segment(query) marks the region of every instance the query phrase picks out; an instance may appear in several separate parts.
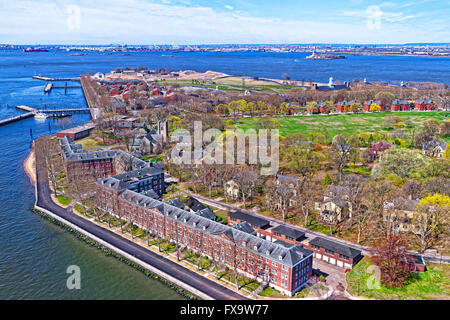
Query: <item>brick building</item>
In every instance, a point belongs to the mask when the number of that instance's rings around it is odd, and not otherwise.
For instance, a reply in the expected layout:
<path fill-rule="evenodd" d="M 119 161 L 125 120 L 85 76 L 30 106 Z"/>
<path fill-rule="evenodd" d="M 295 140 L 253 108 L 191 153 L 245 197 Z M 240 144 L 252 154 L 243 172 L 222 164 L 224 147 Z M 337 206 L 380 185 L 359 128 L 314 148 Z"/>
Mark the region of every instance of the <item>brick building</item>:
<path fill-rule="evenodd" d="M 73 140 L 76 140 L 84 138 L 89 136 L 91 132 L 95 127 L 94 123 L 90 122 L 89 122 L 85 124 L 84 125 L 64 130 L 57 132 L 56 135 L 58 139 L 63 139 L 61 138 L 67 137 Z"/>
<path fill-rule="evenodd" d="M 224 225 L 203 217 L 198 214 L 181 209 L 130 190 L 123 190 L 119 183 L 106 179 L 97 181 L 97 199 L 99 207 L 109 212 L 120 219 L 124 219 L 146 230 L 159 237 L 168 239 L 216 261 L 260 282 L 264 282 L 287 295 L 291 296 L 303 288 L 312 275 L 312 252 L 300 246 L 285 246 L 263 239 L 247 231 L 249 226 L 233 227 Z"/>
<path fill-rule="evenodd" d="M 74 176 L 81 177 L 92 177 L 97 179 L 124 172 L 144 168 L 148 166 L 146 162 L 135 157 L 121 150 L 114 150 L 87 152 L 83 149 L 81 144 L 74 143 L 73 140 L 65 136 L 59 142 L 64 163 L 65 171 L 69 180 Z"/>
<path fill-rule="evenodd" d="M 362 257 L 361 251 L 348 246 L 342 245 L 336 242 L 325 239 L 320 237 L 316 237 L 304 246 L 305 248 L 310 250 L 314 252 L 314 258 L 318 259 L 337 266 L 351 269 Z"/>
<path fill-rule="evenodd" d="M 257 236 L 262 238 L 273 242 L 280 241 L 293 245 L 299 245 L 305 238 L 305 233 L 301 231 L 286 225 L 271 225 L 270 221 L 266 219 L 258 217 L 243 212 L 237 211 L 239 212 L 233 212 L 228 214 L 228 225 L 233 226 L 241 223 L 246 222 L 255 230 Z"/>

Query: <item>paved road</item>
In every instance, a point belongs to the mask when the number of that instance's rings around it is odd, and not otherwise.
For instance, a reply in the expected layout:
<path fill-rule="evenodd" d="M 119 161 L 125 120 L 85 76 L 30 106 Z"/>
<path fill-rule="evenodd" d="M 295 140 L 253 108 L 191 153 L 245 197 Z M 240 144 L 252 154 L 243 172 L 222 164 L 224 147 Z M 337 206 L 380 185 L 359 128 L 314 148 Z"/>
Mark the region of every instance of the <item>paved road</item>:
<path fill-rule="evenodd" d="M 274 218 L 271 218 L 254 212 L 249 210 L 239 208 L 235 206 L 204 197 L 200 195 L 191 193 L 190 195 L 204 203 L 221 209 L 230 211 L 234 211 L 238 210 L 257 217 L 263 218 L 277 224 L 283 224 L 290 227 L 304 232 L 307 238 L 321 237 L 335 242 L 344 245 L 351 247 L 358 250 L 361 250 L 363 255 L 370 256 L 369 248 L 344 240 L 333 237 L 301 227 L 286 223 Z M 423 255 L 424 259 L 428 262 L 432 262 L 450 264 L 450 257 L 446 256 L 442 256 Z M 414 251 L 411 251 L 411 253 L 418 254 Z"/>
<path fill-rule="evenodd" d="M 51 191 L 48 184 L 48 176 L 45 168 L 39 167 L 37 170 L 37 205 L 42 208 L 46 209 L 114 246 L 156 268 L 217 300 L 243 300 L 247 298 L 215 282 L 193 272 L 184 267 L 142 247 L 129 240 L 124 238 L 89 221 L 55 204 L 51 199 Z M 40 152 L 36 152 L 36 163 L 39 163 Z M 34 149 L 39 151 L 39 146 Z"/>

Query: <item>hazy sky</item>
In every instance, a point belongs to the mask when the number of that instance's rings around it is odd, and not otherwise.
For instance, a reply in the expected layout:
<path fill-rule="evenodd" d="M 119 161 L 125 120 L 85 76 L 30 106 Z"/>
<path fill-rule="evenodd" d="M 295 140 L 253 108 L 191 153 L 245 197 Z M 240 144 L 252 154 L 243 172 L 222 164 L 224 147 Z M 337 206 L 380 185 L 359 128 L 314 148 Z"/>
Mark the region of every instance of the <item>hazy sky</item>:
<path fill-rule="evenodd" d="M 61 0 L 0 0 L 0 43 L 25 44 L 214 44 L 241 43 L 396 43 L 419 42 L 450 42 L 450 0 L 403 0 L 399 1 L 345 0 L 232 0 L 228 1 L 212 0 L 85 0 L 78 1 Z"/>

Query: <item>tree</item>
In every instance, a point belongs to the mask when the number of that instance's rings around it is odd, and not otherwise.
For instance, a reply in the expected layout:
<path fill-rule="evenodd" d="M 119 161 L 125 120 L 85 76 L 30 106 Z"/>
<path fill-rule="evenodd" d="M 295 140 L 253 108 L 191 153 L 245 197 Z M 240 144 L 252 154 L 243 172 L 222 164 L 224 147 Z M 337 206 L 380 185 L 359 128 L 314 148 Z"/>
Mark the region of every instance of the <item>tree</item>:
<path fill-rule="evenodd" d="M 350 159 L 354 156 L 357 151 L 356 147 L 351 140 L 344 135 L 340 134 L 334 137 L 333 143 L 327 154 L 329 162 L 338 169 L 338 176 L 339 182 L 342 181 L 342 176 L 344 167 L 349 163 Z"/>
<path fill-rule="evenodd" d="M 279 180 L 277 181 L 275 189 L 276 199 L 278 206 L 282 213 L 282 220 L 284 221 L 286 218 L 286 214 L 292 198 L 294 194 L 293 191 L 293 186 L 291 186 L 291 182 L 290 180 L 286 180 L 282 179 L 284 180 Z"/>
<path fill-rule="evenodd" d="M 403 119 L 401 117 L 397 116 L 387 116 L 384 121 L 384 125 L 388 128 L 393 128 L 395 124 L 403 121 Z"/>
<path fill-rule="evenodd" d="M 440 132 L 440 128 L 441 130 L 440 124 L 437 120 L 431 119 L 426 121 L 422 124 L 423 130 L 423 131 L 428 133 L 434 136 L 438 135 Z"/>
<path fill-rule="evenodd" d="M 440 235 L 448 232 L 448 224 L 450 216 L 450 197 L 440 194 L 433 194 L 435 195 L 430 195 L 422 199 L 420 203 L 416 205 L 416 209 L 414 213 L 413 223 L 414 225 L 414 233 L 417 239 L 422 254 L 427 249 L 432 247 L 439 238 Z"/>
<path fill-rule="evenodd" d="M 256 186 L 256 182 L 258 178 L 257 172 L 250 168 L 244 168 L 238 172 L 233 178 L 233 179 L 238 186 L 241 195 L 244 203 L 244 208 L 246 205 L 246 200 L 251 197 Z"/>
<path fill-rule="evenodd" d="M 391 201 L 395 194 L 395 188 L 392 183 L 388 180 L 381 180 L 380 182 L 372 181 L 368 183 L 367 190 L 367 194 L 365 202 L 371 212 L 376 224 L 375 237 L 379 237 L 379 231 L 381 231 L 385 234 L 388 234 L 390 229 L 390 225 L 387 225 L 384 219 L 386 213 L 385 210 L 385 204 Z"/>
<path fill-rule="evenodd" d="M 395 96 L 393 93 L 389 92 L 381 91 L 376 94 L 375 97 L 376 100 L 380 100 L 380 103 L 384 106 L 390 106 L 395 98 Z"/>
<path fill-rule="evenodd" d="M 313 150 L 312 145 L 307 142 L 299 142 L 295 144 L 290 146 L 285 154 L 285 158 L 291 170 L 299 174 L 303 177 L 310 179 L 317 171 L 321 169 L 323 161 L 326 159 L 324 155 Z"/>
<path fill-rule="evenodd" d="M 368 179 L 361 176 L 352 174 L 346 177 L 343 184 L 344 190 L 348 192 L 345 196 L 345 200 L 349 203 L 351 210 L 351 215 L 357 226 L 358 231 L 357 240 L 358 245 L 361 240 L 361 236 L 366 229 L 373 215 L 373 211 L 369 210 L 366 201 L 369 191 L 367 187 Z"/>
<path fill-rule="evenodd" d="M 43 165 L 47 170 L 49 180 L 52 185 L 55 197 L 56 197 L 59 180 L 64 167 L 62 158 L 60 153 L 60 149 L 57 141 L 48 137 L 44 137 L 38 147 L 39 148 L 38 152 L 42 152 L 44 163 L 39 165 Z"/>
<path fill-rule="evenodd" d="M 372 175 L 375 177 L 381 177 L 381 176 L 393 173 L 402 178 L 409 178 L 414 171 L 424 167 L 426 163 L 425 159 L 420 152 L 415 150 L 405 149 L 390 148 L 382 153 L 379 159 L 375 165 L 372 171 Z"/>
<path fill-rule="evenodd" d="M 409 198 L 410 200 L 414 200 L 420 198 L 423 190 L 422 185 L 419 181 L 413 180 L 409 180 L 402 186 L 401 191 L 405 197 Z"/>
<path fill-rule="evenodd" d="M 301 215 L 304 220 L 304 226 L 307 227 L 308 225 L 309 210 L 314 206 L 315 197 L 318 193 L 320 189 L 319 185 L 314 181 L 303 179 L 298 182 L 295 190 L 295 194 L 294 198 L 297 206 L 300 208 Z"/>
<path fill-rule="evenodd" d="M 383 284 L 390 288 L 397 287 L 405 285 L 409 277 L 410 272 L 406 263 L 406 259 L 408 258 L 408 249 L 407 244 L 401 235 L 390 235 L 383 240 L 377 243 L 374 252 L 374 256 L 372 259 L 376 265 L 381 269 L 381 280 Z"/>

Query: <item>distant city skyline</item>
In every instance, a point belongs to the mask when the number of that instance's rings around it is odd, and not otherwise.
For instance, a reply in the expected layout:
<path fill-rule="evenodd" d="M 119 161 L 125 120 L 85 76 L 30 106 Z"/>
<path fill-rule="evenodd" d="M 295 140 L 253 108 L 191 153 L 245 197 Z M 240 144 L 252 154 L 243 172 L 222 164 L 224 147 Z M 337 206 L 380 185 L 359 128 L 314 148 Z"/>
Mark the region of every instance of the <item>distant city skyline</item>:
<path fill-rule="evenodd" d="M 25 0 L 5 1 L 0 0 L 0 43 L 16 44 L 103 45 L 113 44 L 146 45 L 271 44 L 396 44 L 419 43 L 448 43 L 450 39 L 450 1 L 434 0 L 421 0 L 382 1 L 359 0 L 334 1 L 330 0 L 310 1 L 285 0 L 282 4 L 268 0 L 231 0 L 227 1 L 213 0 L 120 0 L 79 1 L 61 0 L 41 0 L 35 1 Z"/>

